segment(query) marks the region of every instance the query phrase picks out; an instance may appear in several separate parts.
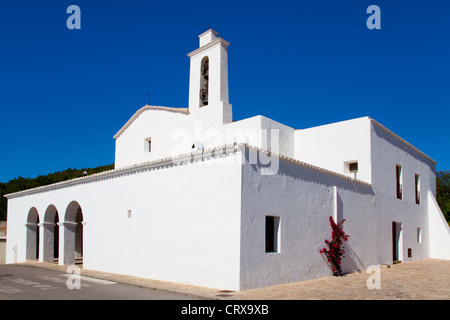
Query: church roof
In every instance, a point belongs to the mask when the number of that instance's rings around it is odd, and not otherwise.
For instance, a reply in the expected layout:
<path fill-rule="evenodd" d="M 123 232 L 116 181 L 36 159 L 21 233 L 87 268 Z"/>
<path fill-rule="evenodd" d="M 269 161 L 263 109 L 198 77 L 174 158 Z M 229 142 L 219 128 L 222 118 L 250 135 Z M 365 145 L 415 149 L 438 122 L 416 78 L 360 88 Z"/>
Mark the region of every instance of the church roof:
<path fill-rule="evenodd" d="M 187 108 L 178 108 L 159 106 L 155 106 L 145 105 L 145 106 L 139 109 L 125 124 L 114 136 L 114 139 L 117 139 L 143 112 L 150 110 L 163 111 L 188 115 L 189 113 L 189 109 Z"/>

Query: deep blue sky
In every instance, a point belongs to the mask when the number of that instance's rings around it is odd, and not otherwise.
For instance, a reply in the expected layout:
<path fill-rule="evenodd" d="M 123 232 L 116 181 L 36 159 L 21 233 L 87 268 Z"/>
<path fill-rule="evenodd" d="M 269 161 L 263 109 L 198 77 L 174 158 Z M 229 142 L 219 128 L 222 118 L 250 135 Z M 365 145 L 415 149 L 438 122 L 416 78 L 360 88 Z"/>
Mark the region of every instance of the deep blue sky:
<path fill-rule="evenodd" d="M 437 170 L 450 170 L 449 130 L 450 114 L 450 1 L 311 0 L 307 1 L 280 0 L 174 1 L 80 1 L 24 1 L 1 1 L 0 11 L 0 181 L 5 182 L 18 176 L 31 177 L 71 168 L 84 168 L 113 163 L 115 148 L 113 136 L 134 113 L 147 102 L 147 92 L 151 90 L 151 104 L 174 107 L 187 107 L 188 99 L 189 59 L 186 54 L 198 47 L 198 35 L 211 27 L 229 42 L 229 70 L 230 102 L 233 106 L 234 119 L 238 120 L 260 114 L 298 129 L 365 116 L 372 117 L 437 161 Z M 81 30 L 70 30 L 66 28 L 67 8 L 71 3 L 81 7 Z M 381 9 L 381 30 L 370 30 L 366 27 L 367 7 L 376 3 Z"/>

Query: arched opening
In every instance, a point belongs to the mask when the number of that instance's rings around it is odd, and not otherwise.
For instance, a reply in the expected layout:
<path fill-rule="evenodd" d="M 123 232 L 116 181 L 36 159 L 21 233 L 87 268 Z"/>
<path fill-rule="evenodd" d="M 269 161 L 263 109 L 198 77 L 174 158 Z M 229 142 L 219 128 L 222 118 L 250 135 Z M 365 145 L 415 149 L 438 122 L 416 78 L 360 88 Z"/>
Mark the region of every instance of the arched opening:
<path fill-rule="evenodd" d="M 59 257 L 59 228 L 58 224 L 59 220 L 59 215 L 57 210 L 54 205 L 50 205 L 47 209 L 44 216 L 43 231 L 43 254 L 42 261 L 47 262 L 57 262 Z"/>
<path fill-rule="evenodd" d="M 199 91 L 200 99 L 200 107 L 208 105 L 209 82 L 209 60 L 208 56 L 206 56 L 202 59 L 201 63 L 200 76 L 200 93 Z"/>
<path fill-rule="evenodd" d="M 26 240 L 27 238 L 26 247 L 26 259 L 31 260 L 35 260 L 39 259 L 39 215 L 37 209 L 33 206 L 28 213 L 26 227 L 27 228 L 26 233 Z"/>
<path fill-rule="evenodd" d="M 81 207 L 77 201 L 72 201 L 67 207 L 64 219 L 64 258 L 63 264 L 67 265 L 70 264 L 82 264 L 83 254 L 83 213 Z"/>

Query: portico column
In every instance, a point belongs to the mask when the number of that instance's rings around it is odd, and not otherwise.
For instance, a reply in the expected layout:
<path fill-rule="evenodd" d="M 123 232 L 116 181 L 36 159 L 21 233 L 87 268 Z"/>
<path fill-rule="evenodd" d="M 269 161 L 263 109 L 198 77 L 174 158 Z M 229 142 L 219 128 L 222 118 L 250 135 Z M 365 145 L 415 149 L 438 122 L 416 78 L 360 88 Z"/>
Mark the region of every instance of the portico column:
<path fill-rule="evenodd" d="M 55 223 L 45 222 L 40 224 L 41 228 L 40 229 L 40 239 L 41 244 L 40 249 L 40 253 L 39 262 L 54 262 L 54 231 Z"/>
<path fill-rule="evenodd" d="M 34 223 L 27 223 L 26 225 L 25 223 L 26 229 L 26 259 L 31 260 L 36 259 L 36 251 L 37 247 L 36 238 L 38 230 L 38 224 Z"/>
<path fill-rule="evenodd" d="M 76 228 L 77 222 L 61 222 L 57 224 L 60 226 L 60 230 L 59 263 L 61 265 L 68 265 L 75 264 L 75 242 Z"/>

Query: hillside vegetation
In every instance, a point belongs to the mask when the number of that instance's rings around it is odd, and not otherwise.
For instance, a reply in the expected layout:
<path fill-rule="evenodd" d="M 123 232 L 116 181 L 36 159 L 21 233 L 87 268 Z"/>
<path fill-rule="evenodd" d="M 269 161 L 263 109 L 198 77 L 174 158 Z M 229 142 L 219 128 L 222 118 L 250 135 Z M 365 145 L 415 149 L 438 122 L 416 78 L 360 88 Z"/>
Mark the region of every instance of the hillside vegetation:
<path fill-rule="evenodd" d="M 47 185 L 72 179 L 82 177 L 85 171 L 89 175 L 105 171 L 114 169 L 114 164 L 110 165 L 99 166 L 94 168 L 73 169 L 69 168 L 65 170 L 45 175 L 41 175 L 35 178 L 27 178 L 19 177 L 11 180 L 5 183 L 0 183 L 0 220 L 6 220 L 7 216 L 7 200 L 3 195 L 38 187 Z"/>

